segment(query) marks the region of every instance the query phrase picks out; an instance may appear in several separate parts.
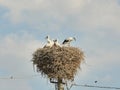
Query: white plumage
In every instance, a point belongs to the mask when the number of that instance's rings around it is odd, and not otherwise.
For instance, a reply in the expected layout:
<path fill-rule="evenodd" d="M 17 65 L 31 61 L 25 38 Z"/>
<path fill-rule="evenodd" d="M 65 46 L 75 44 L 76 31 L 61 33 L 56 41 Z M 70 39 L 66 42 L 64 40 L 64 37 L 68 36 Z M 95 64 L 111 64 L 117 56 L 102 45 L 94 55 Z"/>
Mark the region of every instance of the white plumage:
<path fill-rule="evenodd" d="M 49 36 L 45 36 L 47 37 L 45 39 L 47 40 L 47 44 L 43 47 L 52 47 L 54 43 L 53 40 L 51 40 Z"/>
<path fill-rule="evenodd" d="M 65 45 L 65 44 L 70 45 L 70 42 L 75 40 L 76 42 L 76 38 L 74 37 L 68 37 L 70 38 L 66 38 L 63 42 L 62 44 Z"/>
<path fill-rule="evenodd" d="M 57 39 L 54 39 L 56 40 L 52 40 L 54 41 L 54 45 L 59 46 L 61 46 Z"/>
<path fill-rule="evenodd" d="M 46 37 L 47 43 L 53 43 L 53 40 L 49 38 L 51 37 L 47 36 Z"/>
<path fill-rule="evenodd" d="M 44 38 L 47 40 L 47 44 L 43 47 L 52 47 L 53 45 L 60 46 L 61 48 L 61 46 L 57 39 L 53 40 L 49 38 L 51 37 L 47 36 Z M 65 45 L 66 45 L 70 46 L 70 42 L 74 41 L 75 40 L 76 42 L 76 38 L 74 37 L 70 37 L 68 38 L 67 38 L 64 40 L 62 44 Z"/>

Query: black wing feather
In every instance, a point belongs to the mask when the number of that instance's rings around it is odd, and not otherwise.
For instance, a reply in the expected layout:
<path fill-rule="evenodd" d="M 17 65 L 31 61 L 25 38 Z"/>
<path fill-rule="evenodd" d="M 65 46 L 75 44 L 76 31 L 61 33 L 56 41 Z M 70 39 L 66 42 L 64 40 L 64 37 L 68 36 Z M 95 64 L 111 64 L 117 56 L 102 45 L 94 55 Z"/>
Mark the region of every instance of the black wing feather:
<path fill-rule="evenodd" d="M 62 44 L 64 44 L 70 41 L 68 40 L 64 40 Z"/>

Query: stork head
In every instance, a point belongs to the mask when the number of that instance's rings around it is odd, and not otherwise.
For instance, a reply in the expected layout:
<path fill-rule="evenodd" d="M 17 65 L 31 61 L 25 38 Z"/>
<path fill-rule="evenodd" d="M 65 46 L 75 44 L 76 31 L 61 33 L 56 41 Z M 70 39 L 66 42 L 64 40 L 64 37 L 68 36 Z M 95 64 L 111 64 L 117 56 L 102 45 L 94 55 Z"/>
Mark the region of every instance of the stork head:
<path fill-rule="evenodd" d="M 76 42 L 76 38 L 74 37 L 73 38 Z"/>
<path fill-rule="evenodd" d="M 56 39 L 52 41 L 56 42 L 59 40 Z"/>
<path fill-rule="evenodd" d="M 48 34 L 45 38 L 46 39 L 50 38 L 49 37 Z"/>

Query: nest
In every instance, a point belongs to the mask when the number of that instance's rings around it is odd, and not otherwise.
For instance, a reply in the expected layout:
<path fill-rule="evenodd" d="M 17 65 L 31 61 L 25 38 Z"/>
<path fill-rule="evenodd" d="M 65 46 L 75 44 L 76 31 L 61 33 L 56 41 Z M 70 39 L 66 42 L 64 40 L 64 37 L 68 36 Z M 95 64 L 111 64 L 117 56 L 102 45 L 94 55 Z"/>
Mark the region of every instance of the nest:
<path fill-rule="evenodd" d="M 47 76 L 48 78 L 52 78 L 57 80 L 58 78 L 66 80 L 73 80 L 75 75 L 76 75 L 78 69 L 80 69 L 80 65 L 81 63 L 84 59 L 84 55 L 83 51 L 78 48 L 69 46 L 70 47 L 65 47 L 53 46 L 50 48 L 48 47 L 44 48 L 40 48 L 36 50 L 33 54 L 33 60 L 32 58 L 33 66 L 34 64 L 37 68 L 37 72 L 40 72 L 43 76 Z"/>

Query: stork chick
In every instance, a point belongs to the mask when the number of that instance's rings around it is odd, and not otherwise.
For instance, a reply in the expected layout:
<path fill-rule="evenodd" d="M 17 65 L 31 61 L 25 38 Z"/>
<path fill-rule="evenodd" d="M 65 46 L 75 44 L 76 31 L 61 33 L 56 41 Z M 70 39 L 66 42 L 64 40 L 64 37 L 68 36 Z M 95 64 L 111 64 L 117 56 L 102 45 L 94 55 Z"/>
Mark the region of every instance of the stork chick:
<path fill-rule="evenodd" d="M 60 46 L 60 44 L 57 39 L 53 40 L 54 44 L 54 45 L 59 46 Z"/>
<path fill-rule="evenodd" d="M 51 40 L 49 36 L 46 36 L 45 39 L 47 40 L 47 44 L 43 47 L 52 47 L 54 43 L 53 40 Z"/>

